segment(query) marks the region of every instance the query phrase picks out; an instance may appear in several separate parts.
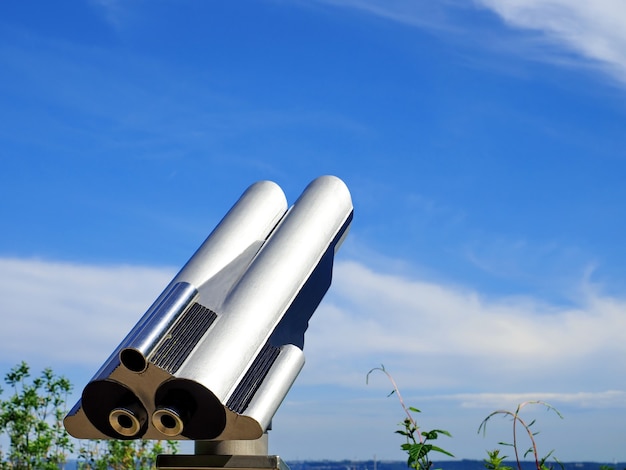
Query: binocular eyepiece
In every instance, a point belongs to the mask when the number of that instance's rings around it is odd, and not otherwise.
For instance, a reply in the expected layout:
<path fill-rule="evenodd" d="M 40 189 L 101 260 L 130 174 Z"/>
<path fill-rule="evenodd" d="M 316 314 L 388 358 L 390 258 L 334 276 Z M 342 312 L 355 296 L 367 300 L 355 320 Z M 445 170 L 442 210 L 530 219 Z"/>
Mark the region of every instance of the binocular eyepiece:
<path fill-rule="evenodd" d="M 115 432 L 126 438 L 137 438 L 144 425 L 147 417 L 145 411 L 139 407 L 135 406 L 114 408 L 109 415 L 109 423 Z M 184 421 L 179 412 L 175 408 L 163 407 L 154 411 L 151 418 L 154 428 L 164 435 L 169 437 L 173 437 L 182 434 L 184 429 Z"/>
<path fill-rule="evenodd" d="M 184 427 L 184 422 L 178 411 L 176 409 L 168 408 L 159 408 L 152 414 L 152 423 L 156 430 L 168 437 L 173 437 L 182 434 Z"/>
<path fill-rule="evenodd" d="M 146 422 L 147 416 L 145 409 L 141 406 L 137 404 L 129 404 L 128 406 L 120 407 L 113 409 L 109 415 L 109 423 L 112 429 L 117 433 L 127 438 L 132 438 L 137 437 L 144 426 Z"/>

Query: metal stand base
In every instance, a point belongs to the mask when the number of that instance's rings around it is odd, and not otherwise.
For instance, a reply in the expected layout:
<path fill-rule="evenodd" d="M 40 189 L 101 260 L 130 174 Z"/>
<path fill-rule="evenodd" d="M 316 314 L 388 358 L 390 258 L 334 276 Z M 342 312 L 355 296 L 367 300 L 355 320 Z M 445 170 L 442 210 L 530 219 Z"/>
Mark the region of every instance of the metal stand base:
<path fill-rule="evenodd" d="M 235 469 L 258 470 L 289 470 L 289 468 L 280 457 L 276 456 L 244 455 L 161 455 L 157 457 L 157 464 L 156 466 L 158 470 L 214 470 Z"/>
<path fill-rule="evenodd" d="M 195 441 L 195 455 L 158 455 L 156 465 L 157 470 L 289 470 L 289 468 L 279 456 L 268 456 L 268 438 L 266 432 L 261 438 L 256 440 L 220 441 Z"/>

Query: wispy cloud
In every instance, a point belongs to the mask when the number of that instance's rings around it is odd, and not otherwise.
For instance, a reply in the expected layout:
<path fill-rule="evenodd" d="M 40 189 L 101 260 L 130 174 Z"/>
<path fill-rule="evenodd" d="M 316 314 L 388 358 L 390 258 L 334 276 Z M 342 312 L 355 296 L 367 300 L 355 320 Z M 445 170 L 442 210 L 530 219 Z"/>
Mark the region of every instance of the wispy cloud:
<path fill-rule="evenodd" d="M 560 45 L 573 52 L 579 54 L 623 82 L 626 82 L 626 6 L 620 0 L 601 0 L 592 2 L 564 0 L 476 0 L 477 4 L 481 5 L 495 12 L 510 26 L 529 30 L 539 33 L 541 38 L 547 43 Z"/>
<path fill-rule="evenodd" d="M 509 54 L 514 51 L 528 59 L 546 61 L 562 65 L 595 68 L 601 70 L 622 83 L 626 83 L 626 8 L 621 0 L 602 0 L 591 2 L 579 0 L 474 0 L 474 4 L 449 0 L 433 2 L 361 0 L 319 0 L 324 3 L 339 7 L 350 8 L 393 21 L 427 30 L 445 33 L 455 33 L 455 38 L 465 44 L 470 43 Z M 466 13 L 476 13 L 476 9 L 494 13 L 510 27 L 526 33 L 528 37 L 500 37 L 495 45 L 492 32 L 478 29 L 484 26 L 484 22 L 468 23 Z"/>
<path fill-rule="evenodd" d="M 437 399 L 448 399 L 452 401 L 459 402 L 462 407 L 469 408 L 481 408 L 490 410 L 501 409 L 515 409 L 516 405 L 525 402 L 542 401 L 558 408 L 562 405 L 584 409 L 619 408 L 626 409 L 626 391 L 608 390 L 597 392 L 553 393 L 540 391 L 525 393 L 499 393 L 461 394 L 444 397 L 438 396 Z"/>
<path fill-rule="evenodd" d="M 119 0 L 91 0 L 91 3 L 97 8 L 101 10 L 107 22 L 109 22 L 113 27 L 118 28 L 122 27 L 127 11 Z"/>
<path fill-rule="evenodd" d="M 446 0 L 435 2 L 417 2 L 409 0 L 319 0 L 318 2 L 344 8 L 351 8 L 389 20 L 434 31 L 454 31 L 459 29 L 451 17 L 453 10 L 447 8 L 453 5 L 461 5 L 457 0 Z"/>
<path fill-rule="evenodd" d="M 328 301 L 313 318 L 308 344 L 310 356 L 320 371 L 314 380 L 336 381 L 345 385 L 356 379 L 351 368 L 360 364 L 360 373 L 384 361 L 401 375 L 402 382 L 414 389 L 475 388 L 477 383 L 492 384 L 501 392 L 515 388 L 525 392 L 536 392 L 538 380 L 549 387 L 546 392 L 568 390 L 585 391 L 586 384 L 593 383 L 594 390 L 614 382 L 609 371 L 624 373 L 622 365 L 608 366 L 616 355 L 624 355 L 626 349 L 621 338 L 626 325 L 626 300 L 603 296 L 594 285 L 582 283 L 577 288 L 578 304 L 560 305 L 527 296 L 490 297 L 465 287 L 376 272 L 359 263 L 347 262 L 338 265 L 332 292 Z"/>

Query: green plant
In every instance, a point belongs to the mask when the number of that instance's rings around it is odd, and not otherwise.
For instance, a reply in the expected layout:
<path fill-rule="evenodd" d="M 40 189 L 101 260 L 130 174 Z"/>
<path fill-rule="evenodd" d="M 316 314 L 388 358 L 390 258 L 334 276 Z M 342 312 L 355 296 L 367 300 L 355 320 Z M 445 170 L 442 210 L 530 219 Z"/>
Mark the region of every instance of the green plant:
<path fill-rule="evenodd" d="M 73 445 L 62 424 L 65 411 L 66 398 L 72 387 L 68 379 L 55 375 L 49 367 L 43 371 L 40 376 L 30 381 L 30 368 L 24 361 L 8 372 L 3 381 L 12 388 L 12 395 L 0 402 L 0 432 L 6 433 L 9 439 L 9 452 L 5 455 L 0 455 L 0 468 L 50 470 L 64 466 L 68 453 L 73 450 Z"/>
<path fill-rule="evenodd" d="M 147 470 L 155 468 L 157 455 L 164 453 L 175 454 L 178 450 L 178 443 L 174 441 L 123 440 L 90 440 L 83 443 L 79 450 L 78 468 L 82 470 L 126 470 L 130 469 L 141 470 Z"/>
<path fill-rule="evenodd" d="M 375 371 L 379 371 L 385 374 L 393 386 L 393 389 L 389 396 L 396 395 L 407 417 L 399 424 L 400 428 L 395 432 L 405 437 L 406 441 L 401 446 L 402 450 L 408 453 L 407 466 L 416 470 L 430 470 L 432 466 L 432 462 L 429 455 L 433 452 L 437 452 L 451 457 L 455 457 L 451 453 L 431 443 L 433 441 L 437 439 L 440 434 L 451 437 L 451 434 L 447 431 L 438 429 L 434 429 L 430 431 L 420 431 L 420 430 L 412 413 L 420 413 L 419 409 L 412 407 L 407 407 L 401 395 L 398 387 L 392 375 L 382 366 L 374 368 L 369 371 L 366 377 L 366 383 L 368 383 L 370 374 Z"/>
<path fill-rule="evenodd" d="M 537 470 L 550 470 L 553 468 L 546 463 L 553 453 L 553 450 L 549 452 L 543 457 L 539 457 L 539 453 L 537 447 L 535 436 L 539 433 L 532 430 L 535 420 L 528 423 L 520 417 L 520 413 L 525 406 L 534 405 L 544 406 L 548 411 L 552 411 L 561 418 L 563 417 L 558 410 L 552 406 L 542 401 L 528 401 L 519 404 L 514 412 L 507 410 L 497 410 L 489 414 L 481 423 L 478 429 L 479 434 L 482 431 L 485 436 L 488 421 L 495 416 L 499 415 L 511 418 L 513 425 L 513 443 L 499 442 L 500 445 L 513 447 L 517 464 L 518 470 L 522 470 L 521 459 L 526 457 L 532 453 Z M 518 431 L 519 424 L 530 440 L 530 447 L 524 452 L 523 457 L 520 457 Z M 499 451 L 488 452 L 490 458 L 485 466 L 492 470 L 497 470 L 490 465 L 500 465 L 505 457 L 498 458 Z M 563 467 L 557 459 L 553 457 L 554 461 L 562 467 Z M 504 470 L 503 466 L 499 466 L 500 470 Z"/>
<path fill-rule="evenodd" d="M 500 449 L 496 449 L 491 451 L 487 450 L 488 458 L 484 460 L 484 467 L 488 470 L 513 470 L 513 468 L 504 464 L 505 459 L 509 457 L 505 456 L 500 456 Z"/>

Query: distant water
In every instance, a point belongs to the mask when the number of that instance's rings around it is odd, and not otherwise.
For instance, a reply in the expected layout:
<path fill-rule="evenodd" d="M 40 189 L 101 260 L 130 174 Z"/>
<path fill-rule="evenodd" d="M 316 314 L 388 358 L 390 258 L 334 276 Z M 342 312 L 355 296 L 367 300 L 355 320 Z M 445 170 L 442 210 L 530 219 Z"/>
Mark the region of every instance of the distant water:
<path fill-rule="evenodd" d="M 285 461 L 291 470 L 407 470 L 407 466 L 405 461 L 356 461 L 344 460 L 340 461 L 320 460 L 313 460 L 309 461 Z M 453 470 L 485 470 L 483 461 L 479 460 L 446 460 L 439 462 L 434 462 L 432 469 Z M 601 468 L 607 466 L 615 470 L 626 470 L 626 462 L 614 463 L 582 462 L 560 462 L 563 466 L 563 470 L 601 470 Z M 533 470 L 536 468 L 534 462 L 527 461 L 522 463 L 523 470 Z M 77 470 L 77 461 L 68 461 L 64 468 L 66 470 Z M 517 466 L 515 462 L 511 461 L 504 463 L 516 470 Z M 562 469 L 555 461 L 552 467 L 556 470 Z"/>
<path fill-rule="evenodd" d="M 342 461 L 286 461 L 291 470 L 407 470 L 406 461 L 353 461 L 346 460 Z M 454 470 L 485 470 L 484 462 L 480 460 L 447 460 L 433 463 L 433 469 Z M 615 470 L 626 470 L 626 463 L 571 462 L 561 462 L 564 470 L 599 470 L 603 467 L 609 466 Z M 534 470 L 536 467 L 534 461 L 524 461 L 522 465 L 523 470 Z M 507 466 L 517 469 L 517 465 L 515 461 L 505 462 Z M 560 470 L 561 466 L 554 461 L 552 466 L 554 470 Z"/>

